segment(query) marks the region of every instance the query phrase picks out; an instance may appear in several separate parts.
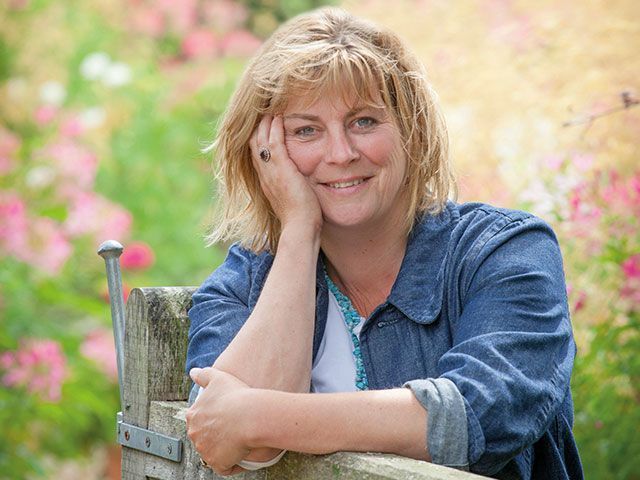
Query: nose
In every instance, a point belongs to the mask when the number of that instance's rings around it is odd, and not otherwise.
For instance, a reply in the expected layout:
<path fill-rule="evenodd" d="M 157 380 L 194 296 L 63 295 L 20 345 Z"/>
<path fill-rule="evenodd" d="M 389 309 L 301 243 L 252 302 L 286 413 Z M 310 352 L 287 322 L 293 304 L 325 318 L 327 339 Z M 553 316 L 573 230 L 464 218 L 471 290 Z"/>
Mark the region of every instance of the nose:
<path fill-rule="evenodd" d="M 359 154 L 347 132 L 342 127 L 330 133 L 329 137 L 328 162 L 339 164 L 347 164 L 359 158 Z"/>

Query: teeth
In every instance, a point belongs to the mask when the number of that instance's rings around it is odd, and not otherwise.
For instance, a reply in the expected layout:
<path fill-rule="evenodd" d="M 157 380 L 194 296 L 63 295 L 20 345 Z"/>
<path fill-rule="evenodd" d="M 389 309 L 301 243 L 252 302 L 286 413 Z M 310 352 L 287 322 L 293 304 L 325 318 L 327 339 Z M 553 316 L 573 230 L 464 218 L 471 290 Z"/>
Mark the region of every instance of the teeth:
<path fill-rule="evenodd" d="M 358 185 L 364 182 L 364 179 L 357 179 L 359 180 L 348 181 L 350 182 L 329 183 L 328 185 L 333 188 L 345 188 L 353 186 Z"/>

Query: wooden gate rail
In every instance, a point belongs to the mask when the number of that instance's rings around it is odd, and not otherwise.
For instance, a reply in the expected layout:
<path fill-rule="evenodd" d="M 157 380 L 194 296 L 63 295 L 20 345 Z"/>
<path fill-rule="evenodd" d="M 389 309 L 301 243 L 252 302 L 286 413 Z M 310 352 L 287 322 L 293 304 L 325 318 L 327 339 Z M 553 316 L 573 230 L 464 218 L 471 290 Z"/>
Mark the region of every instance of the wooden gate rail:
<path fill-rule="evenodd" d="M 139 450 L 123 446 L 122 459 L 122 480 L 207 480 L 227 478 L 218 476 L 211 470 L 201 466 L 198 455 L 186 435 L 185 417 L 190 380 L 184 371 L 189 323 L 187 314 L 195 287 L 135 288 L 130 294 L 126 308 L 125 361 L 122 421 L 126 423 L 180 440 L 182 444 L 181 462 L 177 462 Z M 332 479 L 474 480 L 483 477 L 425 462 L 387 454 L 340 452 L 329 455 L 308 455 L 289 451 L 279 463 L 269 468 L 234 476 L 237 480 Z"/>

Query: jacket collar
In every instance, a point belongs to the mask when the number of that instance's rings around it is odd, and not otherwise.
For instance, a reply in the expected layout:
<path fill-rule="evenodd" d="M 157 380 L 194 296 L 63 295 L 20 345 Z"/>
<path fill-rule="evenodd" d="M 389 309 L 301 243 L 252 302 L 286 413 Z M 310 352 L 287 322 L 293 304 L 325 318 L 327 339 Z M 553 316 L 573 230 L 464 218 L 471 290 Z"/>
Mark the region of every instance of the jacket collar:
<path fill-rule="evenodd" d="M 457 205 L 448 201 L 443 211 L 437 215 L 425 215 L 416 223 L 409 237 L 407 248 L 398 276 L 388 298 L 388 303 L 393 305 L 414 322 L 425 324 L 433 322 L 440 312 L 443 300 L 444 282 L 444 273 L 451 232 L 459 220 L 460 216 Z M 328 290 L 324 276 L 324 257 L 320 253 L 317 264 L 316 319 L 314 342 L 314 359 L 317 352 L 325 329 L 328 300 Z"/>
<path fill-rule="evenodd" d="M 444 285 L 444 272 L 451 233 L 459 219 L 459 213 L 454 202 L 447 202 L 443 211 L 437 215 L 425 214 L 413 228 L 409 238 L 404 258 L 397 278 L 388 299 L 388 303 L 392 304 L 405 315 L 417 323 L 425 324 L 433 322 L 442 308 Z"/>

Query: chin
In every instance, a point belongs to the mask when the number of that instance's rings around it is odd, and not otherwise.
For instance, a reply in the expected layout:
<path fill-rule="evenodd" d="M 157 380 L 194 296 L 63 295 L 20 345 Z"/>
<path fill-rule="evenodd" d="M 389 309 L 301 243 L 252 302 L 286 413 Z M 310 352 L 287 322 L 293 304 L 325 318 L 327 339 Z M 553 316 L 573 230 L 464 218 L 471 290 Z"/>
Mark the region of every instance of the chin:
<path fill-rule="evenodd" d="M 351 228 L 365 225 L 369 223 L 373 220 L 373 216 L 364 212 L 329 212 L 324 214 L 324 221 L 328 224 L 337 227 Z"/>

